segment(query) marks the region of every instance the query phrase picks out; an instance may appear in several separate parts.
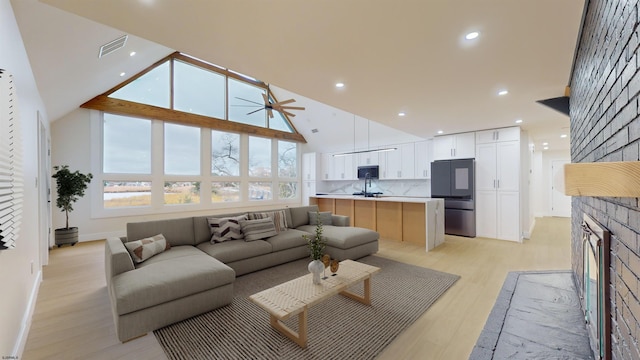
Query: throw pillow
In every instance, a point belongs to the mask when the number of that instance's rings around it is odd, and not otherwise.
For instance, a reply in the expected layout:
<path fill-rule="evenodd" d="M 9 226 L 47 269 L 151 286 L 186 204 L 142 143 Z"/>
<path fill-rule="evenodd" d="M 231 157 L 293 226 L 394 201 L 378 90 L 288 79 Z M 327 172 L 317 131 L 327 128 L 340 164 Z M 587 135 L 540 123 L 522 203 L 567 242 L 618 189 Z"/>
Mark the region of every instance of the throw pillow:
<path fill-rule="evenodd" d="M 277 210 L 279 211 L 265 212 L 261 212 L 249 213 L 249 219 L 252 220 L 258 219 L 271 218 L 274 223 L 276 231 L 279 233 L 286 230 L 288 226 L 286 216 L 285 210 Z"/>
<path fill-rule="evenodd" d="M 245 220 L 241 220 L 240 224 L 245 237 L 245 241 L 251 241 L 263 239 L 277 235 L 277 232 L 274 223 L 271 218 L 263 218 L 265 219 Z"/>
<path fill-rule="evenodd" d="M 320 222 L 324 225 L 332 225 L 332 213 L 330 212 L 319 212 L 319 216 Z M 318 223 L 318 213 L 314 212 L 308 212 L 309 220 L 309 224 L 312 225 L 317 225 Z"/>
<path fill-rule="evenodd" d="M 211 243 L 219 242 L 223 242 L 227 240 L 238 240 L 244 238 L 239 221 L 247 219 L 247 213 L 236 217 L 214 218 L 207 218 L 210 227 L 211 235 Z"/>
<path fill-rule="evenodd" d="M 155 255 L 159 254 L 170 249 L 170 245 L 162 234 L 158 234 L 158 235 L 148 238 L 124 243 L 124 244 L 135 263 L 141 263 Z"/>

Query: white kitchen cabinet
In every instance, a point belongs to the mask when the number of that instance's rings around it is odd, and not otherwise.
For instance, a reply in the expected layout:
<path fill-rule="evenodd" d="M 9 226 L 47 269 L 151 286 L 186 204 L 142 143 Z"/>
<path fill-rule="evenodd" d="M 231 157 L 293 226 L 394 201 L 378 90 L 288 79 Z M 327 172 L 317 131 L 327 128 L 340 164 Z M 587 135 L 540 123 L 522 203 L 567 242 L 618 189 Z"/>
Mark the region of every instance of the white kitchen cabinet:
<path fill-rule="evenodd" d="M 464 133 L 435 137 L 433 145 L 434 147 L 434 160 L 458 159 L 473 158 L 475 157 L 475 135 L 474 131 L 469 133 Z"/>
<path fill-rule="evenodd" d="M 305 205 L 309 205 L 309 197 L 316 196 L 316 181 L 303 181 L 302 184 L 302 195 L 301 193 L 302 199 L 302 204 Z"/>
<path fill-rule="evenodd" d="M 357 154 L 357 166 L 362 166 L 379 165 L 379 159 L 380 153 L 376 152 L 365 152 Z"/>
<path fill-rule="evenodd" d="M 406 144 L 392 145 L 389 147 L 394 147 L 398 149 L 392 151 L 388 151 L 380 153 L 380 179 L 413 179 L 415 176 L 415 148 L 414 143 L 408 143 Z"/>
<path fill-rule="evenodd" d="M 350 154 L 335 156 L 331 153 L 322 154 L 322 180 L 355 180 L 357 175 L 356 170 L 356 166 L 354 163 L 354 155 Z"/>
<path fill-rule="evenodd" d="M 311 181 L 322 180 L 318 178 L 321 177 L 322 171 L 321 165 L 322 161 L 319 154 L 314 152 L 312 153 L 306 153 L 302 154 L 302 181 Z"/>
<path fill-rule="evenodd" d="M 433 159 L 433 140 L 424 140 L 426 141 L 415 142 L 415 179 L 431 179 L 431 171 L 430 166 Z"/>
<path fill-rule="evenodd" d="M 513 141 L 520 141 L 520 127 L 509 127 L 507 128 L 494 129 L 488 130 L 478 131 L 474 134 L 476 134 L 476 144 L 492 143 L 496 142 Z"/>
<path fill-rule="evenodd" d="M 476 230 L 477 236 L 507 240 L 520 241 L 521 232 L 520 223 L 519 193 L 520 187 L 520 141 L 513 141 L 481 143 L 477 145 L 475 162 L 476 174 Z"/>
<path fill-rule="evenodd" d="M 323 153 L 321 156 L 321 178 L 316 180 L 331 180 L 332 166 L 333 166 L 332 159 L 332 154 L 327 153 Z"/>

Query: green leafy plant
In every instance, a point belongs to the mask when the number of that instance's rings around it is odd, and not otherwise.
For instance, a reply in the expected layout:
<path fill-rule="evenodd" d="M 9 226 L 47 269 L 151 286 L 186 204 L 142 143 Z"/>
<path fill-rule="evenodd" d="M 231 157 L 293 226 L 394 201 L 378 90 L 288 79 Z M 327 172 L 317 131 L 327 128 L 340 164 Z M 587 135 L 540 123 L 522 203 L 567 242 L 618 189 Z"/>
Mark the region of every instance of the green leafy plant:
<path fill-rule="evenodd" d="M 64 165 L 60 166 L 54 166 L 55 173 L 51 177 L 56 179 L 58 196 L 56 200 L 56 206 L 66 213 L 66 225 L 65 229 L 69 229 L 69 212 L 73 211 L 73 203 L 75 202 L 85 195 L 85 191 L 93 176 L 91 173 L 83 174 L 78 171 L 72 172 L 69 170 L 68 165 Z"/>
<path fill-rule="evenodd" d="M 323 230 L 323 226 L 320 217 L 319 213 L 316 213 L 317 223 L 314 236 L 310 237 L 307 235 L 303 235 L 303 238 L 308 242 L 310 252 L 310 256 L 312 260 L 321 260 L 322 256 L 323 256 L 326 243 L 326 239 L 322 237 Z"/>

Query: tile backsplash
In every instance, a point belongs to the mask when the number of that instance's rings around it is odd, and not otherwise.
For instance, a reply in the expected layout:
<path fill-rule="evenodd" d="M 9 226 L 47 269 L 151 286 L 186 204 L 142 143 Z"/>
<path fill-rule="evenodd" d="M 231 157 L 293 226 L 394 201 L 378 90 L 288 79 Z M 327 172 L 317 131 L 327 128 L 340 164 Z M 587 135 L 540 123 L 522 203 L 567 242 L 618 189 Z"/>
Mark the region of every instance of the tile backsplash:
<path fill-rule="evenodd" d="M 371 180 L 371 187 L 367 187 L 367 192 L 382 192 L 383 196 L 430 197 L 430 179 L 416 179 L 414 180 Z M 356 192 L 360 192 L 364 190 L 364 180 L 356 180 L 352 181 L 324 181 L 319 183 L 317 189 L 317 193 L 336 194 L 346 194 L 350 195 Z"/>

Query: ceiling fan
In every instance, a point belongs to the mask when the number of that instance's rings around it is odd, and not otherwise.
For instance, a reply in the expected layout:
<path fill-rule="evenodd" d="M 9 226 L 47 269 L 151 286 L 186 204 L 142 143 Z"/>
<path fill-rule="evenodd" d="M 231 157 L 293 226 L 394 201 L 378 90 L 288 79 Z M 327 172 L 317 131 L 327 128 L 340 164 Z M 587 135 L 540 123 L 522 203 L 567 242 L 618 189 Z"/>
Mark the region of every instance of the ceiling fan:
<path fill-rule="evenodd" d="M 262 107 L 246 114 L 249 115 L 257 112 L 266 109 L 268 114 L 269 118 L 273 118 L 273 110 L 278 111 L 291 117 L 296 116 L 288 110 L 305 110 L 304 107 L 285 105 L 295 102 L 295 99 L 290 99 L 282 101 L 276 102 L 271 102 L 266 94 L 262 92 L 261 96 L 262 95 L 264 102 L 263 104 L 261 103 L 246 99 L 237 97 L 235 98 L 245 101 L 261 106 Z"/>

